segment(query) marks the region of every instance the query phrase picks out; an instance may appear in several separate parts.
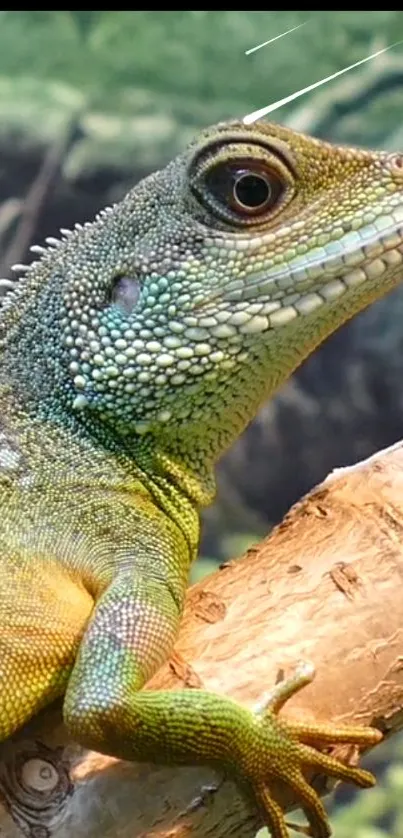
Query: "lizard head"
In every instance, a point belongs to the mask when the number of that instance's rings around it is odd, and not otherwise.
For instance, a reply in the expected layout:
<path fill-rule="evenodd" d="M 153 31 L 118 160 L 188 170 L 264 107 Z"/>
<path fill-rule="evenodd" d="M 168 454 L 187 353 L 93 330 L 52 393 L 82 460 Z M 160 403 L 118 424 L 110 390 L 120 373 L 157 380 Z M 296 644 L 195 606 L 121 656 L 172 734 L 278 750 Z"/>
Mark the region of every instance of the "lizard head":
<path fill-rule="evenodd" d="M 53 246 L 31 267 L 6 306 L 2 319 L 10 348 L 17 333 L 18 355 L 44 402 L 48 391 L 51 405 L 63 401 L 63 409 L 128 435 L 157 437 L 169 440 L 172 447 L 204 445 L 214 459 L 252 418 L 263 399 L 279 386 L 327 334 L 394 285 L 403 274 L 403 156 L 333 146 L 278 125 L 230 123 L 207 129 L 188 149 L 165 168 L 142 181 L 119 203 Z"/>

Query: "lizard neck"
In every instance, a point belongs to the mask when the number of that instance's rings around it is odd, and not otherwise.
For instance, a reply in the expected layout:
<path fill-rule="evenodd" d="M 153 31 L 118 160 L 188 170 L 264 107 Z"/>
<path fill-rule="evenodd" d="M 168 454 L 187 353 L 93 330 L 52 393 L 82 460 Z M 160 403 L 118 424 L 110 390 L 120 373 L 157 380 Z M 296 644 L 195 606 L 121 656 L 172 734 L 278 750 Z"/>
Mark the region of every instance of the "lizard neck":
<path fill-rule="evenodd" d="M 300 316 L 277 330 L 270 330 L 257 341 L 252 337 L 243 337 L 242 351 L 233 356 L 229 351 L 215 371 L 214 377 L 200 375 L 196 381 L 187 375 L 178 390 L 170 421 L 157 421 L 142 432 L 141 424 L 134 421 L 119 424 L 96 410 L 73 410 L 71 392 L 67 385 L 60 347 L 51 345 L 51 331 L 46 342 L 41 318 L 29 318 L 32 326 L 24 340 L 18 330 L 14 343 L 11 338 L 2 359 L 3 380 L 12 393 L 14 405 L 42 430 L 57 427 L 65 442 L 58 443 L 59 459 L 68 459 L 63 467 L 69 468 L 68 452 L 71 439 L 80 440 L 93 451 L 94 470 L 106 469 L 107 457 L 111 458 L 118 469 L 139 480 L 151 493 L 160 507 L 173 517 L 196 511 L 212 502 L 215 494 L 214 468 L 220 457 L 240 435 L 264 402 L 290 375 L 323 339 L 357 310 L 363 308 L 363 290 L 359 288 L 334 303 L 323 304 L 319 310 L 307 316 Z M 378 295 L 375 282 L 366 292 L 367 302 Z M 2 405 L 6 397 L 6 386 L 0 398 Z"/>
<path fill-rule="evenodd" d="M 65 493 L 69 505 L 72 493 L 84 490 L 86 498 L 104 496 L 108 503 L 118 496 L 127 498 L 141 496 L 154 504 L 175 522 L 187 541 L 191 562 L 196 557 L 200 538 L 199 507 L 206 491 L 199 481 L 195 480 L 163 453 L 146 444 L 144 439 L 123 440 L 103 426 L 61 410 L 59 404 L 36 400 L 10 381 L 0 382 L 0 498 L 4 492 L 18 495 L 20 491 L 27 493 L 26 501 L 40 497 L 45 506 L 50 502 L 47 493 L 57 479 L 58 491 Z"/>

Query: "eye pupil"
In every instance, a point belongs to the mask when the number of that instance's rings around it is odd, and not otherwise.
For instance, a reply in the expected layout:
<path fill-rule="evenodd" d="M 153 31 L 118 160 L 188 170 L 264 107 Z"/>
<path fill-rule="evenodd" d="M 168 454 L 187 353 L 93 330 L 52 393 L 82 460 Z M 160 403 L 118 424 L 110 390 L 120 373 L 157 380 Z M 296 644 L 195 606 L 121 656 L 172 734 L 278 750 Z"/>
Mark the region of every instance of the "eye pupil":
<path fill-rule="evenodd" d="M 270 185 L 263 176 L 250 173 L 246 173 L 238 176 L 234 185 L 234 197 L 237 203 L 246 208 L 251 209 L 256 209 L 262 207 L 270 200 L 271 194 L 271 190 Z"/>

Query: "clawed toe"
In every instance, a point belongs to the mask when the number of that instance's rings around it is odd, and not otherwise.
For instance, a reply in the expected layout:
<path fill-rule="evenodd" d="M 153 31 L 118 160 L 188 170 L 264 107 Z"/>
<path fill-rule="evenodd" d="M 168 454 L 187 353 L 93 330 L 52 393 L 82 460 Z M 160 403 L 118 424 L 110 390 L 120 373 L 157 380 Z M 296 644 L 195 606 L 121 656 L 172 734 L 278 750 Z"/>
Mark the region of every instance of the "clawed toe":
<path fill-rule="evenodd" d="M 325 773 L 338 779 L 353 783 L 358 786 L 363 788 L 372 787 L 376 781 L 374 775 L 370 772 L 360 768 L 345 764 L 331 756 L 322 753 L 307 745 L 301 745 L 300 750 L 300 757 L 303 764 L 312 766 L 321 770 Z"/>
<path fill-rule="evenodd" d="M 346 744 L 357 745 L 363 747 L 369 747 L 378 744 L 383 738 L 382 734 L 378 729 L 370 727 L 347 727 L 315 723 L 289 721 L 287 724 L 289 731 L 301 742 L 307 744 L 318 744 L 322 745 L 333 744 Z"/>
<path fill-rule="evenodd" d="M 302 775 L 291 783 L 288 778 L 287 782 L 303 810 L 309 825 L 296 827 L 299 832 L 313 838 L 329 838 L 331 831 L 329 822 L 323 804 L 314 790 L 305 780 Z M 276 802 L 267 786 L 262 786 L 255 793 L 258 804 L 264 815 L 265 822 L 271 833 L 272 838 L 288 838 L 288 829 L 295 826 L 286 822 L 280 805 Z"/>
<path fill-rule="evenodd" d="M 316 838 L 328 838 L 331 834 L 331 830 L 325 809 L 319 797 L 315 791 L 305 780 L 302 776 L 296 783 L 290 783 L 290 788 L 292 789 L 300 803 L 309 824 L 309 834 Z"/>
<path fill-rule="evenodd" d="M 255 795 L 258 806 L 263 815 L 266 826 L 270 829 L 271 838 L 289 838 L 288 829 L 281 806 L 275 801 L 267 787 L 262 787 L 255 790 Z"/>

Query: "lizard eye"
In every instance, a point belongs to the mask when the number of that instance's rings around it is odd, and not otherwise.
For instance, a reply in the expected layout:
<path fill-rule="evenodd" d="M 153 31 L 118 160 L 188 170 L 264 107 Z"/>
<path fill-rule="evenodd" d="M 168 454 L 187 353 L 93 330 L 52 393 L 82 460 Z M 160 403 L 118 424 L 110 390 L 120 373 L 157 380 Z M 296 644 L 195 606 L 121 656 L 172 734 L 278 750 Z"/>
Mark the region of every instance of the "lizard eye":
<path fill-rule="evenodd" d="M 250 215 L 259 213 L 266 210 L 275 204 L 282 190 L 282 185 L 276 173 L 272 172 L 255 171 L 246 169 L 238 169 L 232 173 L 232 194 L 228 195 L 229 202 L 232 203 L 234 209 L 246 213 Z"/>
<path fill-rule="evenodd" d="M 220 163 L 212 168 L 206 175 L 206 186 L 210 193 L 219 203 L 242 216 L 258 216 L 264 214 L 276 205 L 284 189 L 283 184 L 277 172 L 252 161 L 238 161 L 234 163 Z"/>
<path fill-rule="evenodd" d="M 253 149 L 255 156 L 251 155 L 251 145 L 233 143 L 204 150 L 193 160 L 190 169 L 190 183 L 193 193 L 201 204 L 225 222 L 242 227 L 265 223 L 271 220 L 283 205 L 290 200 L 294 192 L 293 182 L 290 171 L 280 155 L 275 155 L 272 150 L 258 145 Z M 207 215 L 204 220 L 208 223 L 213 223 Z"/>
<path fill-rule="evenodd" d="M 131 313 L 139 299 L 141 288 L 139 280 L 137 278 L 126 275 L 122 275 L 115 278 L 111 292 L 111 302 L 115 304 L 122 312 L 122 313 L 127 315 Z"/>

